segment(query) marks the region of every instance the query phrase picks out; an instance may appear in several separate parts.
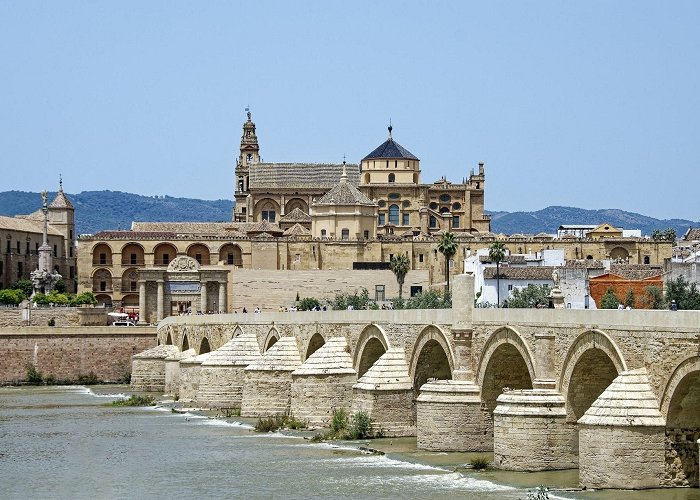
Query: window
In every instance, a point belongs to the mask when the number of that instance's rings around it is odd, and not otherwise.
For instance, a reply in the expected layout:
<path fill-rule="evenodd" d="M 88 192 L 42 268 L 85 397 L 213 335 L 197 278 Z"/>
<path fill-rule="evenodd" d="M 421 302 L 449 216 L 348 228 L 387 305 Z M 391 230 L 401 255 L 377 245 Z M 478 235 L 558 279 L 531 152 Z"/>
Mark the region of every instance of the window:
<path fill-rule="evenodd" d="M 394 258 L 394 254 L 389 254 L 389 261 L 390 261 Z"/>
<path fill-rule="evenodd" d="M 378 203 L 379 208 L 384 208 L 386 205 L 386 201 L 384 200 L 379 200 Z"/>
<path fill-rule="evenodd" d="M 6 253 L 11 253 L 11 243 L 8 239 L 6 246 Z"/>
<path fill-rule="evenodd" d="M 169 254 L 165 253 L 162 256 L 163 260 L 162 263 L 163 265 L 167 265 L 170 261 L 169 256 Z"/>
<path fill-rule="evenodd" d="M 396 160 L 394 160 L 394 168 L 397 168 L 398 166 L 398 161 Z"/>
<path fill-rule="evenodd" d="M 17 241 L 16 244 L 17 253 L 19 254 L 21 253 L 20 246 L 20 241 Z"/>
<path fill-rule="evenodd" d="M 130 263 L 134 265 L 137 264 L 137 254 L 135 253 L 131 253 L 130 256 Z"/>
<path fill-rule="evenodd" d="M 302 261 L 301 260 L 300 254 L 295 254 L 295 257 L 294 261 L 298 263 Z"/>
<path fill-rule="evenodd" d="M 432 228 L 436 228 L 437 226 L 437 219 L 433 216 L 431 214 L 429 221 L 429 227 Z"/>
<path fill-rule="evenodd" d="M 452 206 L 453 210 L 460 210 L 461 208 L 461 204 L 457 202 L 454 202 Z"/>
<path fill-rule="evenodd" d="M 447 194 L 444 194 L 440 195 L 439 199 L 441 203 L 448 203 L 451 201 L 451 197 Z"/>
<path fill-rule="evenodd" d="M 246 157 L 246 162 L 248 163 L 252 163 L 253 159 L 253 155 L 249 153 Z"/>
<path fill-rule="evenodd" d="M 391 173 L 388 176 L 388 182 L 391 183 L 395 183 L 395 174 Z"/>
<path fill-rule="evenodd" d="M 100 287 L 99 285 L 100 291 L 105 291 L 107 290 L 106 281 L 100 281 Z"/>
<path fill-rule="evenodd" d="M 106 265 L 106 253 L 100 253 L 99 256 L 99 264 L 102 265 Z"/>
<path fill-rule="evenodd" d="M 3 270 L 3 263 L 4 265 L 3 261 L 0 261 L 0 276 L 2 276 L 4 268 Z"/>
<path fill-rule="evenodd" d="M 75 268 L 74 266 L 70 266 L 69 269 L 69 277 L 70 279 L 74 279 L 75 277 Z"/>
<path fill-rule="evenodd" d="M 369 231 L 367 230 L 366 229 L 363 233 L 364 240 L 365 239 L 369 239 Z"/>
<path fill-rule="evenodd" d="M 18 279 L 21 279 L 23 276 L 23 264 L 22 262 L 18 262 L 17 270 L 18 274 Z"/>
<path fill-rule="evenodd" d="M 341 233 L 342 240 L 349 240 L 349 229 L 347 228 L 343 228 L 341 232 Z"/>
<path fill-rule="evenodd" d="M 452 222 L 452 227 L 455 228 L 459 228 L 460 226 L 460 217 L 456 215 L 453 215 Z"/>
<path fill-rule="evenodd" d="M 418 286 L 414 285 L 415 286 L 410 286 L 410 296 L 413 297 L 414 297 L 419 294 L 422 293 L 422 286 Z"/>
<path fill-rule="evenodd" d="M 383 225 L 385 224 L 385 214 L 381 213 L 378 216 L 378 225 L 382 226 Z"/>
<path fill-rule="evenodd" d="M 433 210 L 437 210 L 438 206 L 437 203 L 433 202 L 432 201 L 429 205 L 429 208 Z"/>
<path fill-rule="evenodd" d="M 245 215 L 246 213 L 246 207 L 242 207 L 242 214 Z"/>
<path fill-rule="evenodd" d="M 228 253 L 227 256 L 227 264 L 229 265 L 233 265 L 234 263 L 234 258 L 233 253 Z"/>
<path fill-rule="evenodd" d="M 25 250 L 25 254 L 29 255 L 30 251 L 30 242 L 28 241 L 27 240 Z"/>
<path fill-rule="evenodd" d="M 410 214 L 408 213 L 403 213 L 402 216 L 402 225 L 407 226 L 410 224 Z"/>
<path fill-rule="evenodd" d="M 73 240 L 73 230 L 70 230 L 69 233 L 69 239 L 72 240 Z"/>
<path fill-rule="evenodd" d="M 650 264 L 650 257 L 647 255 L 645 255 L 643 260 L 644 264 Z"/>
<path fill-rule="evenodd" d="M 512 284 L 508 284 L 508 291 L 512 291 L 513 290 L 513 286 Z"/>
<path fill-rule="evenodd" d="M 321 232 L 321 237 L 324 237 L 325 238 L 327 233 L 326 230 L 327 229 L 322 229 Z"/>
<path fill-rule="evenodd" d="M 202 262 L 202 254 L 200 253 L 196 253 L 195 255 L 195 259 L 200 265 Z"/>
<path fill-rule="evenodd" d="M 73 258 L 73 247 L 71 244 L 69 247 L 69 257 Z"/>
<path fill-rule="evenodd" d="M 385 301 L 385 285 L 375 285 L 375 301 Z"/>
<path fill-rule="evenodd" d="M 57 257 L 58 254 L 57 249 L 57 245 L 54 245 L 53 248 L 53 253 L 54 257 Z"/>
<path fill-rule="evenodd" d="M 440 209 L 440 213 L 443 214 L 447 213 L 449 212 L 449 208 L 447 207 L 441 207 Z"/>
<path fill-rule="evenodd" d="M 424 262 L 424 254 L 420 253 L 422 254 L 419 254 L 419 262 Z"/>
<path fill-rule="evenodd" d="M 262 220 L 264 220 L 269 222 L 274 223 L 276 218 L 276 211 L 272 209 L 267 209 L 262 211 Z"/>
<path fill-rule="evenodd" d="M 38 255 L 39 243 L 35 243 L 35 250 Z"/>
<path fill-rule="evenodd" d="M 398 193 L 391 193 L 388 195 L 388 199 L 391 200 L 396 200 L 400 199 L 400 194 Z"/>
<path fill-rule="evenodd" d="M 400 224 L 399 223 L 399 206 L 395 204 L 393 204 L 389 206 L 389 223 L 396 225 Z"/>

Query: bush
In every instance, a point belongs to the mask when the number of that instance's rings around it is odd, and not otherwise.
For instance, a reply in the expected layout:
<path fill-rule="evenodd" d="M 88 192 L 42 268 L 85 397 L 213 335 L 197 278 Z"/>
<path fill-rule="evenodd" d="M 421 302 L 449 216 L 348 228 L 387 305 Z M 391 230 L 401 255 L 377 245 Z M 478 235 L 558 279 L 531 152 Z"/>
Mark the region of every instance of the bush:
<path fill-rule="evenodd" d="M 51 327 L 54 327 L 56 324 L 55 317 L 54 319 L 53 317 L 48 320 L 47 325 Z"/>
<path fill-rule="evenodd" d="M 16 289 L 4 289 L 0 291 L 0 304 L 18 305 L 27 298 L 25 294 L 22 290 Z"/>
<path fill-rule="evenodd" d="M 479 471 L 486 470 L 489 465 L 489 460 L 484 456 L 479 456 L 472 458 L 469 462 L 472 469 Z"/>
<path fill-rule="evenodd" d="M 71 298 L 71 305 L 93 305 L 97 304 L 97 300 L 92 292 L 87 291 L 79 294 Z"/>
<path fill-rule="evenodd" d="M 97 377 L 93 372 L 91 372 L 87 375 L 79 375 L 77 380 L 78 384 L 83 385 L 92 385 L 99 384 L 100 382 Z"/>
<path fill-rule="evenodd" d="M 451 296 L 450 290 L 443 294 L 436 290 L 428 290 L 428 291 L 420 293 L 402 303 L 396 299 L 392 301 L 394 308 L 399 309 L 444 309 L 452 307 Z"/>
<path fill-rule="evenodd" d="M 363 439 L 372 437 L 371 427 L 372 421 L 368 413 L 363 411 L 359 411 L 352 416 L 350 434 L 352 439 Z"/>
<path fill-rule="evenodd" d="M 274 417 L 259 418 L 254 428 L 255 431 L 260 432 L 273 432 L 278 430 L 282 427 L 283 421 L 283 417 L 278 416 Z"/>
<path fill-rule="evenodd" d="M 642 299 L 646 306 L 652 309 L 666 309 L 666 301 L 664 300 L 663 293 L 660 287 L 652 285 L 646 287 L 647 296 Z"/>
<path fill-rule="evenodd" d="M 634 290 L 631 289 L 627 290 L 627 295 L 625 295 L 625 307 L 629 307 L 630 309 L 634 309 L 635 299 L 634 294 Z"/>
<path fill-rule="evenodd" d="M 527 496 L 527 500 L 549 500 L 549 489 L 541 484 L 533 490 L 529 490 Z"/>
<path fill-rule="evenodd" d="M 309 311 L 315 309 L 316 307 L 320 307 L 320 302 L 315 298 L 307 297 L 299 301 L 298 309 L 302 311 Z"/>
<path fill-rule="evenodd" d="M 700 290 L 698 290 L 696 282 L 690 283 L 682 274 L 675 279 L 666 281 L 666 298 L 669 303 L 674 299 L 678 310 L 696 310 L 700 309 Z"/>
<path fill-rule="evenodd" d="M 68 305 L 70 301 L 69 297 L 66 294 L 60 293 L 54 290 L 48 294 L 47 298 L 50 303 L 57 305 L 62 305 L 60 306 Z"/>
<path fill-rule="evenodd" d="M 334 409 L 333 412 L 331 422 L 331 428 L 332 432 L 337 433 L 347 429 L 348 420 L 348 416 L 347 412 L 344 408 Z"/>
<path fill-rule="evenodd" d="M 61 279 L 55 283 L 54 288 L 55 291 L 62 294 L 65 294 L 66 290 L 66 286 L 64 281 Z"/>
<path fill-rule="evenodd" d="M 155 405 L 155 397 L 148 395 L 132 395 L 126 399 L 114 401 L 108 405 L 115 406 L 151 406 Z"/>
<path fill-rule="evenodd" d="M 349 305 L 352 305 L 354 310 L 366 309 L 369 302 L 369 294 L 366 288 L 362 288 L 359 294 L 356 291 L 352 294 L 336 294 L 335 299 L 330 303 L 333 310 L 343 310 L 347 309 Z"/>
<path fill-rule="evenodd" d="M 34 290 L 33 282 L 28 279 L 21 279 L 16 282 L 10 287 L 11 289 L 20 290 L 23 292 L 25 297 L 30 297 Z"/>
<path fill-rule="evenodd" d="M 42 385 L 43 381 L 42 373 L 36 369 L 35 365 L 31 363 L 26 363 L 26 382 L 31 385 Z"/>
<path fill-rule="evenodd" d="M 614 289 L 611 287 L 607 289 L 606 293 L 602 296 L 600 306 L 601 309 L 617 309 L 620 303 L 619 299 L 615 294 Z"/>
<path fill-rule="evenodd" d="M 535 308 L 539 306 L 547 306 L 549 302 L 550 287 L 546 284 L 542 285 L 529 284 L 526 288 L 520 289 L 514 288 L 511 295 L 508 299 L 508 307 L 513 308 Z"/>
<path fill-rule="evenodd" d="M 48 296 L 43 293 L 39 292 L 37 292 L 32 298 L 33 302 L 39 305 L 48 305 L 49 301 Z"/>

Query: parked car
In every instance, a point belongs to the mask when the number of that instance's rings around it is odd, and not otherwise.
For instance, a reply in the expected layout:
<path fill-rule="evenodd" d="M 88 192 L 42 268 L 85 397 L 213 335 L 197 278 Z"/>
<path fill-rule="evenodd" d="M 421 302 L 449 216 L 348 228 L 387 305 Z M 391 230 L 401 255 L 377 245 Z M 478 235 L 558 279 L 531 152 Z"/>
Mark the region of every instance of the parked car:
<path fill-rule="evenodd" d="M 113 324 L 113 326 L 136 326 L 133 321 L 128 320 L 124 320 L 122 321 L 115 321 Z"/>

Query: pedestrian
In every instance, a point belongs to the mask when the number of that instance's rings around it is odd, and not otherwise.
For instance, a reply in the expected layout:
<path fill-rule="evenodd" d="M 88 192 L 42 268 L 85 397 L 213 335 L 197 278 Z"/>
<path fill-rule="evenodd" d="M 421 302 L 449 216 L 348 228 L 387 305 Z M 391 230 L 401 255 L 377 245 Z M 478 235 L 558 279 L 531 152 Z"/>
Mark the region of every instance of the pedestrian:
<path fill-rule="evenodd" d="M 677 305 L 675 300 L 672 300 L 671 303 L 670 309 L 673 311 L 677 311 Z"/>

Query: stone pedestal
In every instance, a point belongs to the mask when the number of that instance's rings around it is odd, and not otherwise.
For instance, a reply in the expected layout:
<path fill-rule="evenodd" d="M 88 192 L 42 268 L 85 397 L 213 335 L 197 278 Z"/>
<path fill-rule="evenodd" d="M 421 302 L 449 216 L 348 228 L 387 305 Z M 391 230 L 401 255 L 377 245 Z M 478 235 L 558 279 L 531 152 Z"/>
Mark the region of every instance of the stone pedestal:
<path fill-rule="evenodd" d="M 531 389 L 527 390 L 515 390 L 504 393 L 498 397 L 497 406 L 494 412 L 494 464 L 500 469 L 519 471 L 536 471 L 577 468 L 577 459 L 573 446 L 575 428 L 566 423 L 565 398 L 555 391 L 542 389 Z"/>
<path fill-rule="evenodd" d="M 131 387 L 135 391 L 163 392 L 165 388 L 165 359 L 170 356 L 179 353 L 177 346 L 167 345 L 161 345 L 132 356 L 132 364 Z"/>
<path fill-rule="evenodd" d="M 438 380 L 424 384 L 416 401 L 417 421 L 416 429 L 418 449 L 436 451 L 491 451 L 493 444 L 490 429 L 486 423 L 481 405 L 480 388 L 472 382 L 451 380 Z"/>
<path fill-rule="evenodd" d="M 555 309 L 561 309 L 565 308 L 565 298 L 561 290 L 556 285 L 550 292 L 549 298 L 553 305 Z"/>

